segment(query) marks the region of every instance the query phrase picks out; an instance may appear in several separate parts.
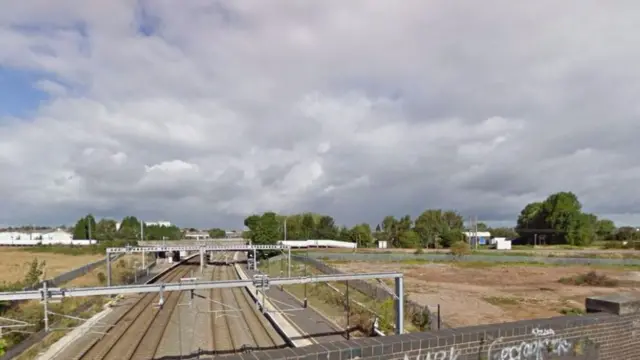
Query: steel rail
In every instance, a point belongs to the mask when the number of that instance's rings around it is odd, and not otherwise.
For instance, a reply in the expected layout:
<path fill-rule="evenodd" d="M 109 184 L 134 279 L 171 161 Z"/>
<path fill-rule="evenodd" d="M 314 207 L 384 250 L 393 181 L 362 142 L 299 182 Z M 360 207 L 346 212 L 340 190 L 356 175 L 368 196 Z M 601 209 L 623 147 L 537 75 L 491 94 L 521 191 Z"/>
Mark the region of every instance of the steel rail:
<path fill-rule="evenodd" d="M 161 283 L 142 285 L 126 285 L 106 287 L 60 288 L 48 288 L 46 295 L 43 289 L 18 292 L 0 292 L 0 301 L 35 300 L 43 300 L 45 296 L 51 299 L 60 299 L 66 297 L 98 296 L 124 294 L 179 291 L 192 290 L 204 290 L 220 288 L 246 287 L 253 284 L 253 280 L 243 280 L 205 281 L 185 283 Z M 355 280 L 380 279 L 403 278 L 403 274 L 398 272 L 383 272 L 379 273 L 340 274 L 330 275 L 314 275 L 303 277 L 281 278 L 270 278 L 268 282 L 272 285 L 286 285 L 305 284 L 321 282 L 348 281 Z"/>
<path fill-rule="evenodd" d="M 138 299 L 121 315 L 116 320 L 106 334 L 99 338 L 95 338 L 75 359 L 101 359 L 106 357 L 120 340 L 136 322 L 141 314 L 159 295 L 155 295 L 145 294 Z M 185 270 L 181 265 L 164 274 L 161 278 L 169 278 L 176 279 L 180 277 Z M 130 321 L 125 321 L 128 316 Z"/>

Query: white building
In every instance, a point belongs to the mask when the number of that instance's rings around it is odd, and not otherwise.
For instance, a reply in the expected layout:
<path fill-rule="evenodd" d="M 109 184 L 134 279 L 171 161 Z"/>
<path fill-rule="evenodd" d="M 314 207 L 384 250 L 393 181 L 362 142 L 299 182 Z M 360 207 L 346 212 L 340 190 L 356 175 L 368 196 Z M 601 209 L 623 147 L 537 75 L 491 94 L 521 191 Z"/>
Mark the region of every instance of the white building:
<path fill-rule="evenodd" d="M 185 238 L 187 239 L 196 240 L 205 240 L 210 239 L 209 233 L 207 232 L 189 232 L 185 234 Z"/>
<path fill-rule="evenodd" d="M 152 222 L 145 222 L 145 225 L 150 226 L 155 226 L 168 227 L 172 226 L 171 222 L 169 221 L 154 221 Z"/>
<path fill-rule="evenodd" d="M 96 242 L 95 241 L 81 240 L 73 240 L 72 234 L 66 231 L 58 229 L 40 232 L 17 231 L 7 232 L 0 232 L 0 245 L 24 246 L 47 245 L 54 245 L 58 244 L 65 245 L 88 245 Z"/>
<path fill-rule="evenodd" d="M 144 224 L 147 226 L 159 226 L 168 227 L 172 226 L 172 223 L 169 221 L 148 221 L 150 222 L 145 221 Z M 120 230 L 121 224 L 121 222 L 116 222 L 116 229 L 117 231 Z"/>
<path fill-rule="evenodd" d="M 64 231 L 60 229 L 56 229 L 56 230 L 42 234 L 41 237 L 42 241 L 46 240 L 51 241 L 55 243 L 66 243 L 66 242 L 70 243 L 73 238 L 72 234 L 66 231 Z"/>

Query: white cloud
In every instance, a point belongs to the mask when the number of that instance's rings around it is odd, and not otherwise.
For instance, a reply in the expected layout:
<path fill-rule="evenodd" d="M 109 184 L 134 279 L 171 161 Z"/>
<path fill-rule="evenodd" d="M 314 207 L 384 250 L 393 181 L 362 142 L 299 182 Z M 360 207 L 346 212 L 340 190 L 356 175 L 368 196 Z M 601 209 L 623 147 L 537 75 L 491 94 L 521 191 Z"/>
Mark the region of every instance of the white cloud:
<path fill-rule="evenodd" d="M 82 1 L 31 1 L 4 7 L 0 17 L 0 66 L 45 74 L 33 85 L 52 96 L 29 118 L 0 120 L 0 164 L 6 176 L 0 176 L 0 196 L 6 205 L 0 211 L 0 223 L 71 221 L 89 210 L 99 215 L 159 217 L 185 224 L 237 226 L 247 213 L 272 209 L 285 212 L 312 210 L 333 213 L 339 222 L 378 221 L 385 214 L 416 214 L 426 207 L 447 207 L 495 221 L 511 220 L 526 203 L 558 190 L 575 190 L 588 209 L 627 222 L 640 221 L 640 197 L 634 189 L 640 174 L 637 145 L 639 80 L 636 22 L 640 5 L 631 1 L 605 5 L 581 1 L 518 3 L 502 0 L 479 4 L 408 0 L 401 6 L 391 2 L 325 1 L 316 3 L 235 1 L 143 2 L 113 1 L 96 6 Z M 151 37 L 137 32 L 143 26 Z"/>

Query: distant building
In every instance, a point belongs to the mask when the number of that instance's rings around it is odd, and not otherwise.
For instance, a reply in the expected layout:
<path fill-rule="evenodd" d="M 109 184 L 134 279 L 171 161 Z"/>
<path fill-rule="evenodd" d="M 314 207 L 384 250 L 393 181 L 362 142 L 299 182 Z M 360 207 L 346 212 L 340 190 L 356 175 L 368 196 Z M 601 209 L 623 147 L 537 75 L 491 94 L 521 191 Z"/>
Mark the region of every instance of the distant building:
<path fill-rule="evenodd" d="M 69 242 L 73 239 L 73 235 L 70 233 L 66 231 L 64 231 L 60 229 L 56 229 L 56 230 L 42 234 L 41 236 L 41 240 L 48 240 L 53 242 L 54 243 L 64 243 Z"/>
<path fill-rule="evenodd" d="M 199 231 L 195 232 L 188 232 L 184 235 L 186 239 L 195 240 L 205 240 L 210 239 L 209 233 L 207 232 L 202 231 Z"/>
<path fill-rule="evenodd" d="M 145 225 L 150 226 L 156 226 L 167 227 L 171 227 L 172 225 L 173 224 L 169 221 L 154 221 L 150 222 L 145 222 Z"/>
<path fill-rule="evenodd" d="M 147 226 L 159 226 L 168 227 L 172 226 L 172 223 L 169 221 L 148 221 L 150 222 L 145 221 L 144 224 Z M 120 230 L 121 224 L 121 222 L 116 222 L 116 229 L 117 231 Z"/>
<path fill-rule="evenodd" d="M 477 243 L 479 245 L 486 245 L 488 244 L 491 237 L 491 233 L 489 232 L 483 232 L 477 231 L 479 232 L 463 232 L 463 233 L 468 240 L 468 243 L 474 245 Z"/>
<path fill-rule="evenodd" d="M 61 229 L 42 229 L 37 231 L 4 231 L 0 232 L 0 245 L 32 246 L 42 244 L 63 244 L 68 245 L 73 243 L 72 241 L 73 237 L 71 233 Z"/>

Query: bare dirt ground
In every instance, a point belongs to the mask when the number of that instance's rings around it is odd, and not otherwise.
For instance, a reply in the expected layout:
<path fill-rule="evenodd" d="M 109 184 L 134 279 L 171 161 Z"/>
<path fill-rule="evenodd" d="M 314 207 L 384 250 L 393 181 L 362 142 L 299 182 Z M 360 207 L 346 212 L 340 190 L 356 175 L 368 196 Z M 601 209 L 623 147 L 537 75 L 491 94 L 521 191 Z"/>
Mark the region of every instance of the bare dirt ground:
<path fill-rule="evenodd" d="M 479 268 L 462 267 L 450 264 L 430 263 L 417 265 L 397 263 L 336 262 L 330 264 L 344 271 L 361 272 L 402 271 L 405 276 L 405 289 L 411 299 L 422 304 L 432 306 L 441 305 L 441 313 L 446 324 L 453 327 L 495 323 L 558 316 L 568 309 L 584 309 L 584 302 L 586 297 L 620 292 L 640 290 L 640 272 L 613 269 L 597 270 L 598 273 L 620 281 L 620 286 L 611 288 L 603 287 L 563 285 L 557 281 L 561 278 L 584 274 L 593 269 L 585 266 L 556 267 L 516 266 L 510 265 Z"/>
<path fill-rule="evenodd" d="M 12 282 L 22 280 L 28 271 L 30 263 L 36 258 L 40 261 L 46 261 L 46 277 L 50 278 L 86 264 L 100 259 L 104 257 L 100 255 L 75 255 L 77 256 L 49 253 L 36 253 L 23 251 L 15 248 L 5 248 L 0 248 L 0 255 L 2 259 L 0 262 L 0 282 Z"/>
<path fill-rule="evenodd" d="M 500 255 L 533 256 L 574 257 L 622 258 L 640 258 L 640 250 L 622 249 L 602 249 L 594 248 L 572 249 L 566 249 L 550 247 L 540 247 L 536 248 L 515 248 L 511 250 L 494 250 L 484 249 L 475 251 L 474 253 L 483 255 L 488 254 L 499 256 Z M 385 249 L 373 248 L 360 248 L 355 251 L 357 253 L 399 253 L 414 254 L 416 249 L 389 248 Z M 346 253 L 354 253 L 353 249 L 333 248 L 312 248 L 307 251 Z M 424 254 L 450 254 L 450 249 L 423 249 Z"/>

